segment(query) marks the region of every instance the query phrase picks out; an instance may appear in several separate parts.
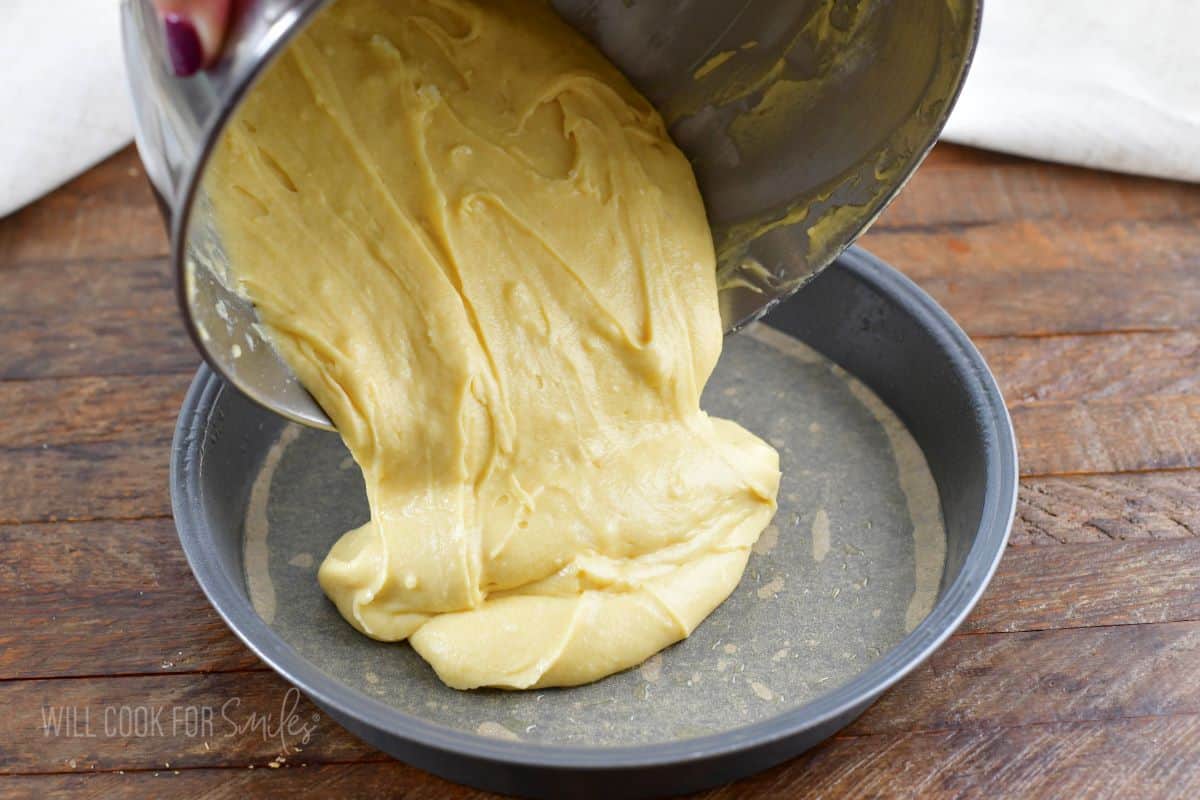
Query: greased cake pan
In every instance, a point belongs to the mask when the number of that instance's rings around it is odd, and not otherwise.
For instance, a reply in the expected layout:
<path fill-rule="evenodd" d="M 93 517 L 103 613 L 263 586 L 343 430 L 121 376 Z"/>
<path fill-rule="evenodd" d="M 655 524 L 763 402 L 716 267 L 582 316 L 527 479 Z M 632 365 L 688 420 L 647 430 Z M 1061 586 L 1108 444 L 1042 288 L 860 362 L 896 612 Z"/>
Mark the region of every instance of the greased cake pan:
<path fill-rule="evenodd" d="M 913 283 L 862 249 L 853 248 L 755 327 L 731 336 L 701 404 L 712 413 L 737 420 L 780 450 L 783 479 L 776 518 L 757 543 L 739 589 L 688 638 L 636 668 L 587 686 L 526 692 L 456 691 L 443 686 L 407 644 L 370 641 L 347 626 L 316 584 L 315 569 L 338 536 L 367 518 L 361 476 L 336 434 L 296 426 L 252 403 L 202 366 L 186 398 L 176 428 L 171 465 L 172 500 L 179 537 L 198 582 L 227 624 L 257 655 L 356 736 L 399 759 L 460 783 L 523 796 L 632 797 L 683 793 L 731 781 L 798 755 L 852 721 L 886 689 L 914 669 L 959 626 L 981 595 L 1003 552 L 1014 513 L 1017 487 L 1016 441 L 1003 400 L 981 355 L 949 316 Z"/>

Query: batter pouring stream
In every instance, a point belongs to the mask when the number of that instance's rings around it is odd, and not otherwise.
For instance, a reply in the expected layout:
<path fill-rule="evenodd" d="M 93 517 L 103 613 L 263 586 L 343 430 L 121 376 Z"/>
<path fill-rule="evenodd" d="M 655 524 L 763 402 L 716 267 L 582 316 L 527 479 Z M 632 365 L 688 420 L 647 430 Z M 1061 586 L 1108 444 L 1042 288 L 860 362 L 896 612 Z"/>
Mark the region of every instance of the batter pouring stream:
<path fill-rule="evenodd" d="M 753 544 L 774 513 L 779 476 L 776 452 L 738 425 L 702 413 L 699 396 L 719 354 L 722 336 L 711 235 L 690 165 L 670 140 L 658 114 L 601 55 L 538 0 L 341 0 L 302 34 L 253 91 L 223 138 L 206 185 L 240 289 L 253 301 L 278 350 L 330 416 L 363 472 L 372 520 L 338 540 L 318 571 L 320 584 L 349 623 L 376 640 L 407 640 L 449 686 L 525 688 L 586 683 L 630 667 L 690 633 L 737 586 Z"/>

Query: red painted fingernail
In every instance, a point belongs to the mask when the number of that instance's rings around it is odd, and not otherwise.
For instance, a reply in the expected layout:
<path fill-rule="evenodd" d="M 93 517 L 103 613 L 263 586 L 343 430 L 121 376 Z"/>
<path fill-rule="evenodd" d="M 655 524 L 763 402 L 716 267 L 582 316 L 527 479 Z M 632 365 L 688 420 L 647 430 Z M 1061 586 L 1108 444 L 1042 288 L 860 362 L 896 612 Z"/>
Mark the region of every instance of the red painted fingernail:
<path fill-rule="evenodd" d="M 195 27 L 189 20 L 176 13 L 168 13 L 163 18 L 167 50 L 174 73 L 181 77 L 191 76 L 200 69 L 203 63 L 203 53 L 201 43 Z"/>

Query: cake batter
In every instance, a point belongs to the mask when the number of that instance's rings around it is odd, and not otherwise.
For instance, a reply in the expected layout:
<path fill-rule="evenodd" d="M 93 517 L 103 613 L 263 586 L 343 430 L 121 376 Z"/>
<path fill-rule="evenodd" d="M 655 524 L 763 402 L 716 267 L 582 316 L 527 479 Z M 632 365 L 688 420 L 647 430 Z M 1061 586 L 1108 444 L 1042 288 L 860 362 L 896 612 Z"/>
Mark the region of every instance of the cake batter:
<path fill-rule="evenodd" d="M 690 165 L 670 140 L 658 114 L 601 55 L 538 0 L 341 0 L 302 34 L 253 91 L 223 138 L 206 185 L 240 289 L 252 299 L 278 350 L 333 421 L 363 471 L 372 521 L 342 536 L 320 566 L 319 583 L 349 623 L 373 639 L 408 640 L 445 683 L 458 689 L 492 686 L 520 689 L 585 683 L 630 667 L 688 635 L 737 586 L 753 544 L 774 513 L 779 476 L 775 450 L 734 423 L 709 417 L 699 409 L 699 395 L 718 357 L 722 337 L 711 235 Z"/>

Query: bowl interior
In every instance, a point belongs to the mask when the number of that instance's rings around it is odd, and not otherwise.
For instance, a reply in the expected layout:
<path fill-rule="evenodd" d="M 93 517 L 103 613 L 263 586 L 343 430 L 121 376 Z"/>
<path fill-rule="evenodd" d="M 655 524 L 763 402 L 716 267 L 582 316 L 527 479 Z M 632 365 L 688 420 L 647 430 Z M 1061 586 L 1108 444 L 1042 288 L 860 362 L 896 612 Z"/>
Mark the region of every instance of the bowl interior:
<path fill-rule="evenodd" d="M 967 71 L 977 34 L 979 3 L 974 0 L 850 0 L 767 0 L 735 4 L 724 0 L 678 0 L 654 3 L 619 0 L 554 0 L 559 13 L 600 47 L 660 110 L 676 142 L 693 163 L 717 242 L 723 320 L 731 328 L 761 316 L 767 301 L 788 296 L 834 258 L 863 231 L 901 187 L 937 138 Z"/>
<path fill-rule="evenodd" d="M 771 303 L 791 294 L 834 258 L 882 211 L 935 142 L 966 74 L 979 24 L 979 0 L 764 0 L 752 3 L 700 0 L 655 3 L 624 0 L 554 0 L 557 11 L 608 55 L 662 112 L 676 141 L 693 163 L 717 243 L 722 319 L 729 330 L 760 316 Z M 247 15 L 245 37 L 236 30 L 228 61 L 183 87 L 166 80 L 161 93 L 179 92 L 173 115 L 152 104 L 139 105 L 144 158 L 166 149 L 173 126 L 203 125 L 178 137 L 197 150 L 183 169 L 177 204 L 172 237 L 185 312 L 198 346 L 215 369 L 249 396 L 307 424 L 329 427 L 328 420 L 263 338 L 252 306 L 230 288 L 228 265 L 204 187 L 208 158 L 241 98 L 272 57 L 323 3 L 271 1 L 260 6 L 279 15 L 274 21 Z M 157 53 L 155 43 L 137 40 L 130 58 Z M 131 27 L 143 37 L 158 36 L 143 22 Z M 147 0 L 132 4 L 151 18 Z"/>

